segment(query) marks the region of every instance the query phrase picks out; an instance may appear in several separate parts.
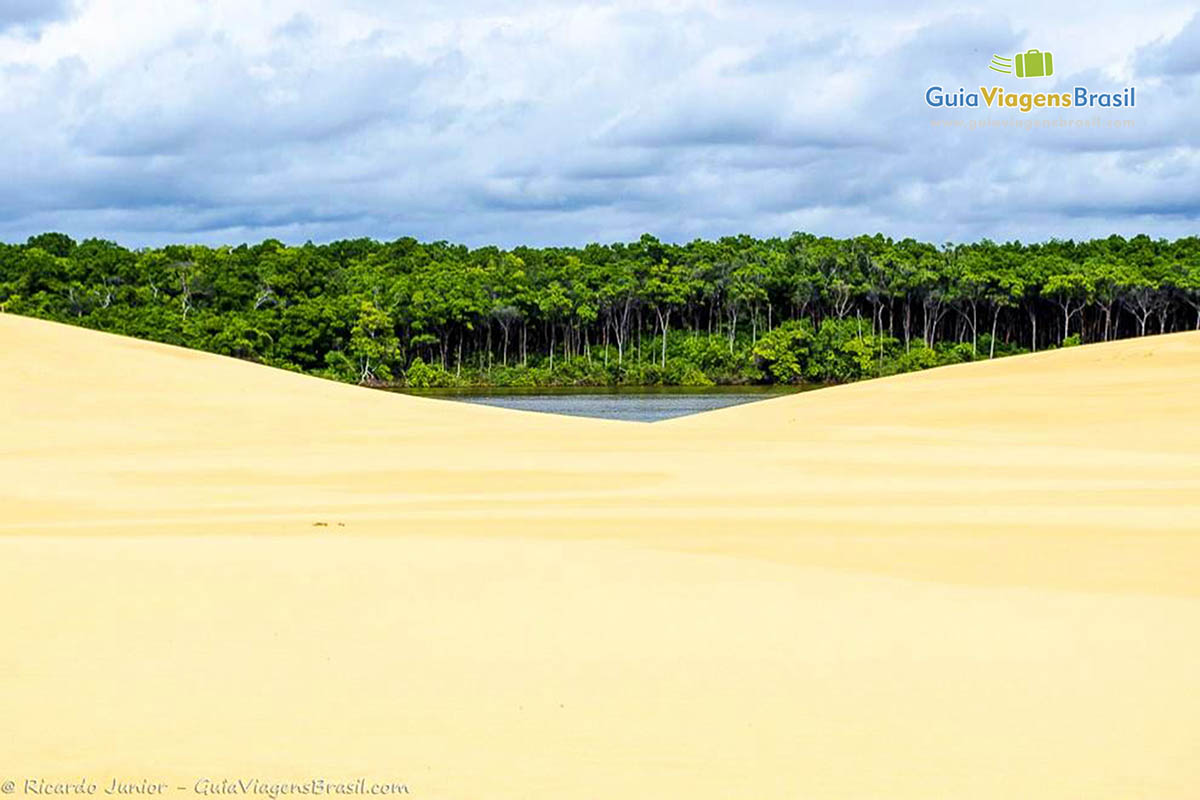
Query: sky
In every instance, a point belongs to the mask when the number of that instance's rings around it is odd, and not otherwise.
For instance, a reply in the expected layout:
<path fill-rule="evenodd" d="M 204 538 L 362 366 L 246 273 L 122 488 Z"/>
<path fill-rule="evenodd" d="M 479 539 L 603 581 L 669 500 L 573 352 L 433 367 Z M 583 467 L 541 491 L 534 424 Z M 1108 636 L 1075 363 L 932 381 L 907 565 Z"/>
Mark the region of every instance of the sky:
<path fill-rule="evenodd" d="M 1200 233 L 1200 16 L 1193 2 L 1049 4 L 1039 0 L 970 3 L 686 0 L 599 2 L 399 2 L 393 0 L 0 0 L 0 241 L 18 241 L 49 229 L 141 247 L 173 243 L 234 244 L 274 237 L 290 243 L 360 237 L 442 239 L 473 245 L 572 245 L 635 239 L 646 231 L 671 242 L 747 233 L 758 236 L 875 234 L 935 242 L 1039 240 L 1143 233 L 1170 238 Z M 1009 91 L 1137 90 L 1134 109 L 1017 110 L 931 109 L 924 97 L 933 84 L 951 91 L 997 85 Z M 992 55 L 1011 56 L 1032 49 L 1053 52 L 1054 76 L 1024 80 L 987 70 Z M 1013 127 L 1029 119 L 1092 121 L 1090 127 Z M 993 120 L 994 128 L 956 126 L 971 120 Z"/>

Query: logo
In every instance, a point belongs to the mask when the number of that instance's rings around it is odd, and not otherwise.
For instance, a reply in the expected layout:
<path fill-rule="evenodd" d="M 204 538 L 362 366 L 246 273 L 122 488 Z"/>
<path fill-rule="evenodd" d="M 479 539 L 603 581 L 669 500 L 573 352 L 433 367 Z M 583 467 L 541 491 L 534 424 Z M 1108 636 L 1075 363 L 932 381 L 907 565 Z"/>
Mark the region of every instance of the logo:
<path fill-rule="evenodd" d="M 1053 74 L 1053 60 L 1052 55 L 1049 51 L 1044 52 L 1037 49 L 1031 49 L 1023 53 L 1019 53 L 1011 58 L 994 54 L 988 68 L 994 71 L 1006 74 L 1014 74 L 1019 78 L 1048 77 Z"/>
<path fill-rule="evenodd" d="M 1086 108 L 1133 108 L 1136 104 L 1136 94 L 1133 86 L 1107 91 L 1094 91 L 1089 87 L 1075 85 L 1067 91 L 1012 92 L 1001 86 L 979 86 L 977 92 L 964 88 L 946 90 L 942 85 L 932 85 L 925 91 L 926 106 L 937 108 L 968 108 L 1011 109 L 1023 114 L 1049 109 Z M 1010 57 L 994 54 L 987 67 L 992 71 L 1022 79 L 1054 76 L 1054 61 L 1052 53 L 1034 48 Z"/>

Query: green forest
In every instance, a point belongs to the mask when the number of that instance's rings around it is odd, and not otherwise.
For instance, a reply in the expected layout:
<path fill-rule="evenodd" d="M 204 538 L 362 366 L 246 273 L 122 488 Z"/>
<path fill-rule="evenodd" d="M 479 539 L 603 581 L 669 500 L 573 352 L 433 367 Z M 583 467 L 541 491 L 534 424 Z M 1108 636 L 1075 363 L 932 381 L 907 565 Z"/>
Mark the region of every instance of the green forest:
<path fill-rule="evenodd" d="M 672 245 L 645 234 L 637 242 L 578 247 L 475 248 L 443 242 L 351 240 L 289 246 L 275 240 L 233 247 L 186 245 L 133 249 L 97 238 L 77 242 L 63 233 L 44 233 L 21 244 L 0 244 L 0 310 L 183 346 L 350 382 L 388 386 L 697 385 L 753 383 L 844 382 L 941 365 L 1133 336 L 1200 328 L 1200 237 L 1158 241 L 1143 235 L 1074 242 L 937 244 L 875 236 L 838 239 L 797 232 L 786 238 L 730 237 Z"/>

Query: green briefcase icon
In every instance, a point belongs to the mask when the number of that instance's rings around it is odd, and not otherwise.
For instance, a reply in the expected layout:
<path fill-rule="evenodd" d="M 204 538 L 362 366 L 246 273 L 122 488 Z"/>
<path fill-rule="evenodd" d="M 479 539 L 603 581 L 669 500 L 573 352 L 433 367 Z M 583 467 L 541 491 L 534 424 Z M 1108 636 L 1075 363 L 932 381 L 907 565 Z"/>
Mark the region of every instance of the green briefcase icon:
<path fill-rule="evenodd" d="M 1053 61 L 1051 52 L 1042 52 L 1036 49 L 1031 49 L 1024 53 L 1018 53 L 1015 57 L 1015 72 L 1017 77 L 1023 78 L 1052 76 L 1053 72 Z"/>

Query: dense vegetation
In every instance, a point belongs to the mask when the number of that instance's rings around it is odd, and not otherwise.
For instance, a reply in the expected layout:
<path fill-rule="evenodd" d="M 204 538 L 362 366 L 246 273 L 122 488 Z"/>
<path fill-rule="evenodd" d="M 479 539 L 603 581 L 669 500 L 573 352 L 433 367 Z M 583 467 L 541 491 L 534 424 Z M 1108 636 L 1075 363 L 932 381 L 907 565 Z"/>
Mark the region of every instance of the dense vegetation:
<path fill-rule="evenodd" d="M 646 235 L 634 243 L 565 248 L 474 249 L 442 242 L 352 240 L 294 247 L 273 240 L 235 247 L 175 246 L 134 251 L 97 238 L 77 243 L 64 234 L 47 232 L 21 245 L 0 244 L 0 309 L 214 352 L 349 381 L 434 386 L 467 383 L 506 385 L 841 381 L 1050 347 L 1200 327 L 1200 239 L 1154 240 L 1144 236 L 1076 242 L 937 245 L 875 236 L 840 240 L 804 234 L 763 240 L 742 236 L 673 246 Z"/>

